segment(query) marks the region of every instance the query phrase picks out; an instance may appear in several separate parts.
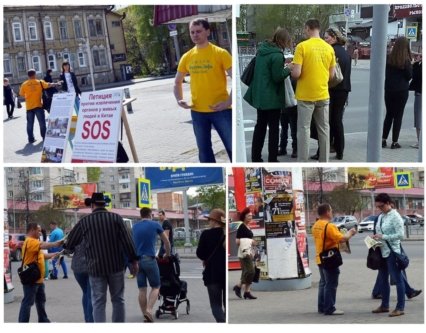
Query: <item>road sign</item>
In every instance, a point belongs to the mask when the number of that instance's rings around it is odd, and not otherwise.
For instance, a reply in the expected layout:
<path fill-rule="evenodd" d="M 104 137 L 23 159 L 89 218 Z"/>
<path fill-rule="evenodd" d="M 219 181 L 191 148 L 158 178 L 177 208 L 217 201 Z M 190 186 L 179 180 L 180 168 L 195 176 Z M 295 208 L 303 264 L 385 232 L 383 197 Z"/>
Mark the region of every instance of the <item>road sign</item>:
<path fill-rule="evenodd" d="M 112 201 L 112 194 L 109 192 L 104 192 L 104 197 L 107 198 L 105 197 L 109 198 L 109 202 L 105 205 L 105 208 L 109 210 L 113 208 Z"/>
<path fill-rule="evenodd" d="M 398 189 L 407 189 L 412 188 L 411 172 L 396 172 L 394 173 L 395 181 L 395 188 Z"/>
<path fill-rule="evenodd" d="M 345 8 L 344 13 L 346 17 L 349 17 L 351 14 L 351 10 L 349 8 Z"/>
<path fill-rule="evenodd" d="M 170 37 L 177 36 L 178 34 L 177 30 L 172 30 L 174 31 L 170 31 L 169 34 Z"/>
<path fill-rule="evenodd" d="M 138 178 L 138 207 L 141 208 L 147 207 L 150 208 L 151 206 L 151 184 L 150 180 L 142 178 Z"/>
<path fill-rule="evenodd" d="M 417 26 L 407 26 L 406 29 L 406 37 L 409 39 L 417 40 Z"/>

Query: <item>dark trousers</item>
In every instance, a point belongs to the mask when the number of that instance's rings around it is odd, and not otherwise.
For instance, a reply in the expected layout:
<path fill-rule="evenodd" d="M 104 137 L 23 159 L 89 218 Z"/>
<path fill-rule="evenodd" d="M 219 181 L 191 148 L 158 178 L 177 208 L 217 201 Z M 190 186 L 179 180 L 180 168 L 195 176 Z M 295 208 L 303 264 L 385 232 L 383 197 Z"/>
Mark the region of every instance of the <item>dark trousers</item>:
<path fill-rule="evenodd" d="M 391 92 L 385 91 L 385 95 L 386 115 L 384 121 L 382 138 L 387 139 L 392 126 L 392 142 L 398 142 L 399 135 L 401 127 L 405 106 L 408 99 L 409 93 L 407 89 L 403 91 L 395 91 Z"/>
<path fill-rule="evenodd" d="M 38 316 L 38 322 L 50 322 L 47 316 L 45 309 L 46 298 L 45 291 L 45 287 L 43 283 L 39 284 L 23 285 L 24 296 L 22 300 L 20 309 L 18 322 L 29 322 L 30 318 L 31 308 L 35 302 Z"/>
<path fill-rule="evenodd" d="M 33 131 L 34 127 L 34 122 L 36 116 L 39 123 L 40 131 L 40 135 L 44 141 L 46 130 L 45 112 L 43 108 L 38 108 L 26 112 L 27 122 L 27 129 L 28 141 L 30 142 L 34 141 L 34 135 Z"/>
<path fill-rule="evenodd" d="M 267 129 L 269 126 L 268 160 L 270 162 L 276 162 L 277 160 L 278 149 L 279 139 L 279 123 L 280 119 L 281 111 L 280 109 L 263 110 L 257 109 L 257 122 L 254 129 L 252 145 L 252 162 L 262 162 L 262 151 L 266 134 Z"/>
<path fill-rule="evenodd" d="M 338 282 L 340 271 L 338 267 L 334 269 L 326 269 L 319 265 L 320 279 L 318 289 L 318 312 L 327 315 L 331 315 L 336 309 L 335 307 Z"/>
<path fill-rule="evenodd" d="M 291 135 L 292 141 L 292 148 L 294 152 L 297 152 L 297 104 L 296 106 L 289 108 L 284 109 L 281 114 L 280 119 L 281 126 L 280 145 L 279 145 L 282 150 L 286 149 L 288 141 L 288 127 L 290 126 Z"/>
<path fill-rule="evenodd" d="M 403 276 L 402 271 L 397 268 L 396 263 L 396 258 L 392 251 L 386 259 L 386 266 L 380 269 L 378 273 L 380 277 L 381 283 L 381 292 L 382 298 L 381 307 L 385 308 L 389 308 L 390 298 L 390 290 L 389 275 L 395 283 L 397 292 L 397 303 L 395 309 L 398 310 L 404 311 L 405 305 L 405 285 Z"/>
<path fill-rule="evenodd" d="M 207 287 L 209 298 L 211 310 L 216 322 L 220 322 L 222 323 L 226 322 L 225 308 L 226 302 L 225 286 L 220 284 L 208 284 Z"/>
<path fill-rule="evenodd" d="M 7 113 L 9 118 L 13 117 L 14 107 L 15 109 L 15 104 L 13 101 L 9 103 L 4 104 L 6 105 L 6 107 Z"/>
<path fill-rule="evenodd" d="M 376 280 L 375 284 L 372 291 L 372 296 L 374 297 L 381 296 L 382 284 L 382 278 L 380 274 L 378 274 Z M 405 288 L 405 295 L 408 297 L 412 295 L 414 293 L 415 289 L 414 289 L 409 285 L 407 276 L 405 270 L 402 271 L 402 276 Z"/>
<path fill-rule="evenodd" d="M 341 90 L 330 90 L 329 118 L 330 128 L 330 143 L 333 144 L 337 155 L 343 155 L 344 148 L 345 142 L 344 134 L 343 117 L 345 106 L 348 96 L 348 92 Z"/>

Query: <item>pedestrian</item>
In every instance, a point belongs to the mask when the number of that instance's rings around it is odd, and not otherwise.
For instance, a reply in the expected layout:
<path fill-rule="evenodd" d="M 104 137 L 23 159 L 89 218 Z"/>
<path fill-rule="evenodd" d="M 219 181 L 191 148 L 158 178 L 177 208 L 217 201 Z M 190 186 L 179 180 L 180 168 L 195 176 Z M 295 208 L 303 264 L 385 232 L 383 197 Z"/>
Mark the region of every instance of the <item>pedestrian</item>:
<path fill-rule="evenodd" d="M 171 249 L 171 254 L 174 254 L 174 248 L 173 231 L 173 227 L 172 223 L 168 220 L 166 219 L 165 212 L 164 210 L 159 210 L 158 212 L 158 216 L 165 234 L 169 241 Z M 160 257 L 162 257 L 166 251 L 165 250 L 164 242 L 162 240 L 161 243 L 160 249 L 158 255 Z"/>
<path fill-rule="evenodd" d="M 139 294 L 138 298 L 140 307 L 146 322 L 153 322 L 153 308 L 158 297 L 161 284 L 160 279 L 160 273 L 156 257 L 156 252 L 155 247 L 158 235 L 165 245 L 165 252 L 162 259 L 168 259 L 171 254 L 170 242 L 161 226 L 155 221 L 151 220 L 152 214 L 151 208 L 144 208 L 140 209 L 141 220 L 136 222 L 132 227 L 133 237 L 137 253 L 140 259 L 139 264 L 139 270 L 137 274 L 137 285 L 139 290 Z M 149 283 L 151 290 L 148 297 L 147 288 L 147 280 Z"/>
<path fill-rule="evenodd" d="M 319 218 L 312 227 L 312 235 L 314 239 L 316 252 L 316 262 L 319 269 L 320 277 L 318 295 L 318 313 L 326 315 L 343 315 L 344 311 L 335 308 L 337 290 L 340 271 L 339 267 L 333 268 L 325 268 L 321 262 L 320 253 L 333 248 L 338 248 L 340 243 L 346 243 L 352 236 L 356 234 L 356 229 L 352 228 L 344 234 L 340 232 L 336 225 L 330 222 L 333 216 L 331 206 L 327 203 L 319 204 L 317 211 Z"/>
<path fill-rule="evenodd" d="M 66 61 L 62 63 L 62 72 L 60 75 L 60 79 L 62 83 L 62 90 L 69 93 L 75 93 L 77 97 L 81 95 L 81 91 L 79 87 L 77 82 L 77 78 L 74 72 L 71 71 L 70 63 Z"/>
<path fill-rule="evenodd" d="M 182 56 L 179 63 L 174 86 L 174 95 L 180 108 L 191 109 L 191 116 L 193 124 L 193 128 L 199 153 L 199 160 L 203 163 L 216 163 L 215 156 L 212 147 L 211 134 L 212 126 L 216 129 L 226 149 L 230 161 L 232 161 L 232 94 L 228 93 L 226 74 L 232 78 L 232 57 L 226 50 L 218 47 L 209 42 L 210 30 L 209 22 L 205 19 L 195 19 L 189 23 L 190 36 L 195 46 Z M 182 84 L 185 77 L 189 72 L 191 78 L 190 83 L 192 102 L 187 102 L 183 99 Z"/>
<path fill-rule="evenodd" d="M 237 230 L 236 239 L 236 244 L 239 246 L 238 251 L 238 255 L 242 271 L 240 282 L 235 285 L 233 289 L 237 297 L 247 299 L 258 299 L 251 294 L 251 286 L 255 274 L 255 270 L 252 252 L 252 247 L 256 245 L 256 243 L 253 239 L 253 233 L 249 225 L 252 220 L 252 214 L 249 208 L 247 207 L 240 212 L 240 220 L 243 222 Z M 245 291 L 243 295 L 241 295 L 241 290 Z"/>
<path fill-rule="evenodd" d="M 55 87 L 51 87 L 45 90 L 46 94 L 46 98 L 43 99 L 43 107 L 49 114 L 50 112 L 50 111 L 53 95 L 58 92 L 57 88 Z M 44 81 L 49 83 L 53 83 L 52 73 L 53 71 L 52 69 L 48 69 L 44 78 Z"/>
<path fill-rule="evenodd" d="M 409 40 L 405 37 L 398 37 L 396 40 L 391 52 L 387 57 L 385 83 L 385 96 L 386 114 L 383 125 L 382 144 L 382 148 L 387 147 L 387 139 L 392 126 L 392 143 L 390 147 L 392 149 L 402 148 L 398 142 L 403 116 L 406 103 L 408 99 L 409 91 L 409 83 L 412 77 L 412 66 L 411 62 L 412 58 L 410 48 Z"/>
<path fill-rule="evenodd" d="M 28 139 L 28 143 L 33 143 L 37 140 L 34 137 L 33 128 L 34 130 L 34 120 L 36 116 L 37 118 L 40 129 L 40 134 L 44 142 L 46 127 L 45 112 L 43 108 L 42 101 L 42 96 L 43 90 L 48 88 L 60 85 L 60 82 L 56 83 L 48 83 L 43 80 L 37 80 L 36 75 L 36 69 L 31 69 L 27 71 L 28 79 L 21 86 L 19 93 L 19 95 L 25 98 L 26 105 L 27 133 Z"/>
<path fill-rule="evenodd" d="M 389 275 L 395 283 L 397 292 L 397 303 L 395 308 L 388 316 L 393 317 L 404 315 L 405 301 L 405 288 L 403 274 L 396 264 L 396 258 L 395 253 L 401 254 L 401 241 L 404 237 L 404 226 L 402 218 L 396 210 L 392 208 L 392 201 L 389 195 L 385 193 L 379 193 L 375 198 L 375 205 L 382 213 L 380 214 L 374 231 L 375 233 L 372 238 L 382 242 L 381 251 L 382 256 L 385 260 L 386 264 L 379 268 L 382 300 L 380 306 L 372 311 L 374 313 L 382 313 L 389 312 L 390 292 Z"/>
<path fill-rule="evenodd" d="M 12 87 L 10 86 L 8 78 L 4 78 L 4 88 L 3 103 L 6 107 L 7 112 L 8 116 L 8 119 L 13 119 L 13 114 L 15 106 L 15 94 Z"/>
<path fill-rule="evenodd" d="M 49 278 L 49 259 L 48 259 L 45 257 L 44 263 L 45 267 L 45 271 L 44 280 L 48 280 Z M 41 232 L 40 241 L 43 242 L 49 242 L 47 235 L 46 229 L 42 228 L 41 229 L 40 234 Z M 49 253 L 47 249 L 42 249 L 43 253 L 45 254 Z"/>
<path fill-rule="evenodd" d="M 283 156 L 287 155 L 288 131 L 289 126 L 290 128 L 292 143 L 292 151 L 291 158 L 297 158 L 297 105 L 291 106 L 293 107 L 284 108 L 281 112 L 280 118 L 281 128 L 280 142 L 279 147 L 278 156 Z M 291 79 L 293 90 L 296 90 L 296 82 L 298 81 Z"/>
<path fill-rule="evenodd" d="M 415 95 L 414 104 L 414 125 L 416 129 L 417 143 L 416 143 L 410 147 L 419 149 L 420 136 L 422 119 L 422 54 L 418 54 L 416 60 L 413 65 L 413 78 L 408 89 L 414 91 L 414 97 Z"/>
<path fill-rule="evenodd" d="M 329 156 L 329 113 L 328 109 L 329 101 L 328 81 L 334 76 L 335 64 L 335 56 L 333 48 L 330 45 L 320 38 L 320 22 L 316 19 L 308 19 L 305 24 L 304 31 L 308 40 L 299 43 L 296 48 L 293 61 L 291 65 L 291 73 L 292 77 L 298 80 L 295 95 L 297 102 L 298 117 L 297 126 L 298 161 L 307 162 L 309 157 L 310 124 L 313 117 L 315 121 L 318 134 L 320 152 L 319 159 L 320 162 L 328 162 Z"/>
<path fill-rule="evenodd" d="M 85 253 L 87 264 L 91 289 L 94 322 L 106 322 L 106 301 L 107 289 L 109 288 L 111 297 L 112 307 L 112 322 L 125 322 L 125 314 L 124 286 L 125 256 L 127 256 L 132 263 L 132 274 L 136 274 L 138 270 L 138 259 L 132 238 L 121 216 L 108 211 L 105 207 L 110 198 L 105 198 L 103 193 L 93 192 L 92 197 L 85 200 L 85 204 L 92 207 L 92 213 L 82 218 L 74 227 L 68 235 L 64 248 L 69 249 L 73 249 L 79 244 L 84 241 L 85 245 Z"/>
<path fill-rule="evenodd" d="M 56 258 L 52 260 L 52 264 L 53 268 L 52 273 L 50 277 L 52 280 L 56 280 L 58 277 L 58 271 L 57 267 L 58 261 L 62 268 L 64 276 L 63 277 L 64 279 L 68 279 L 67 268 L 67 266 L 62 256 L 60 259 Z M 57 222 L 53 221 L 52 220 L 49 224 L 50 230 L 51 228 L 51 233 L 49 238 L 49 242 L 55 242 L 63 239 L 64 237 L 64 233 L 62 229 L 57 226 Z M 64 248 L 61 246 L 57 248 L 53 248 L 48 252 L 61 252 Z"/>
<path fill-rule="evenodd" d="M 22 265 L 28 265 L 33 262 L 36 257 L 38 267 L 40 271 L 40 277 L 35 283 L 23 285 L 23 291 L 24 295 L 21 304 L 19 312 L 19 317 L 18 321 L 21 323 L 28 323 L 30 319 L 31 309 L 35 302 L 38 316 L 38 322 L 50 322 L 45 309 L 46 299 L 44 280 L 44 263 L 45 259 L 53 258 L 57 253 L 44 254 L 42 250 L 60 246 L 61 242 L 60 241 L 52 243 L 41 242 L 39 239 L 41 232 L 41 228 L 37 223 L 31 222 L 27 224 L 26 238 L 22 246 Z"/>
<path fill-rule="evenodd" d="M 213 209 L 208 216 L 208 220 L 210 229 L 203 231 L 201 234 L 196 252 L 198 258 L 202 260 L 204 268 L 203 275 L 203 280 L 208 292 L 211 310 L 216 322 L 226 322 L 226 316 L 225 312 L 226 308 L 226 248 L 225 223 L 226 219 L 225 212 L 221 209 Z"/>
<path fill-rule="evenodd" d="M 357 66 L 358 61 L 359 57 L 359 51 L 358 47 L 355 46 L 353 53 L 354 65 L 355 66 Z"/>
<path fill-rule="evenodd" d="M 290 69 L 285 66 L 285 61 L 283 51 L 291 45 L 291 39 L 286 29 L 282 28 L 277 28 L 272 38 L 261 43 L 256 55 L 256 62 L 253 79 L 244 97 L 245 100 L 257 110 L 257 120 L 253 134 L 251 154 L 252 162 L 263 162 L 262 155 L 262 151 L 265 139 L 267 129 L 269 128 L 268 152 L 268 162 L 279 162 L 277 159 L 279 140 L 279 126 L 281 111 L 285 104 L 284 79 L 290 75 Z"/>
<path fill-rule="evenodd" d="M 346 39 L 337 28 L 330 27 L 326 31 L 324 37 L 325 41 L 332 46 L 343 76 L 343 81 L 334 87 L 329 87 L 329 94 L 330 98 L 329 111 L 330 135 L 330 142 L 334 148 L 337 160 L 342 160 L 345 144 L 343 117 L 345 109 L 348 99 L 348 95 L 351 90 L 351 60 L 349 55 L 346 51 L 344 47 L 347 41 Z"/>

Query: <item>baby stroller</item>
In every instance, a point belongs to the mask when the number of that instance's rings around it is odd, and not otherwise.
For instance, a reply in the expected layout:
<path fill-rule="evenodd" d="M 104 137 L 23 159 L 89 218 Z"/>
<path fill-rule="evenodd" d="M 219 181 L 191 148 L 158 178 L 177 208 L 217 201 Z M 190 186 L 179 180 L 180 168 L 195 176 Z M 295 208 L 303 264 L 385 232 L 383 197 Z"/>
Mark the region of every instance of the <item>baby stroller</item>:
<path fill-rule="evenodd" d="M 186 302 L 186 313 L 189 314 L 190 308 L 190 302 L 187 298 L 187 282 L 180 280 L 180 267 L 178 258 L 173 255 L 171 257 L 166 259 L 158 258 L 157 260 L 160 272 L 161 287 L 160 288 L 159 297 L 161 304 L 155 314 L 157 319 L 163 314 L 171 314 L 178 320 L 178 308 L 180 304 Z"/>

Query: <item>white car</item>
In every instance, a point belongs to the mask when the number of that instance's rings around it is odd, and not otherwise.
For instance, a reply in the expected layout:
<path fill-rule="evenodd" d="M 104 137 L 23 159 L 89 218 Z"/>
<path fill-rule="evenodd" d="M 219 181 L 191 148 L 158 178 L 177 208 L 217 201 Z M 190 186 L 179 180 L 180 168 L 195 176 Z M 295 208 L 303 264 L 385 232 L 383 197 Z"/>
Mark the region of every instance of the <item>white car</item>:
<path fill-rule="evenodd" d="M 358 232 L 361 233 L 364 231 L 373 231 L 374 229 L 374 221 L 376 217 L 377 216 L 373 215 L 365 218 L 359 223 L 358 228 Z"/>

